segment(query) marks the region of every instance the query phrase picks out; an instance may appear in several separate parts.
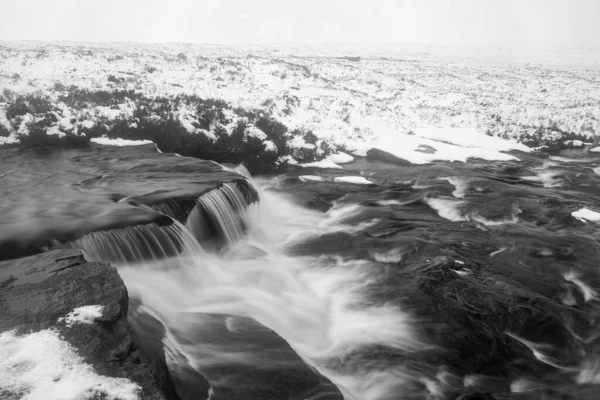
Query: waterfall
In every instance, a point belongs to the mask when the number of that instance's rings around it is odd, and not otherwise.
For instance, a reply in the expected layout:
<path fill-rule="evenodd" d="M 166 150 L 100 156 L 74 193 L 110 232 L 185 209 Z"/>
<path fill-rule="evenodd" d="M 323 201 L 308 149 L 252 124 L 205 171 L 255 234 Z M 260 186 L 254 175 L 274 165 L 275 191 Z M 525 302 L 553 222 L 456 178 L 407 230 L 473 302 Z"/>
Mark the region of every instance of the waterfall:
<path fill-rule="evenodd" d="M 234 183 L 224 183 L 223 185 L 204 194 L 199 197 L 196 202 L 196 206 L 190 213 L 186 222 L 186 226 L 193 235 L 201 242 L 212 236 L 210 231 L 212 230 L 225 244 L 230 245 L 240 240 L 244 235 L 247 229 L 248 225 L 247 209 L 253 199 L 243 192 L 238 184 Z"/>
<path fill-rule="evenodd" d="M 100 260 L 126 264 L 154 260 L 158 260 L 183 254 L 197 254 L 203 251 L 200 245 L 197 241 L 182 224 L 171 218 L 172 224 L 165 226 L 152 223 L 89 233 L 79 239 L 57 246 L 80 249 L 84 250 L 88 257 L 92 260 Z"/>

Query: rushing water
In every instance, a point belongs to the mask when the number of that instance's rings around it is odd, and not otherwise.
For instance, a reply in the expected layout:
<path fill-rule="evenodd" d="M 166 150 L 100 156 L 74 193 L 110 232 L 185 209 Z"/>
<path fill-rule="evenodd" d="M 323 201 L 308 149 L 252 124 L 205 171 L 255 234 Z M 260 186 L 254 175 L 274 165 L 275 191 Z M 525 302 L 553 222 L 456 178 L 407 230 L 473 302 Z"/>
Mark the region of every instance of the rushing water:
<path fill-rule="evenodd" d="M 129 318 L 138 338 L 161 348 L 182 399 L 202 398 L 201 389 L 193 383 L 207 378 L 210 399 L 339 399 L 341 394 L 346 400 L 453 399 L 466 392 L 523 393 L 544 389 L 551 400 L 563 393 L 590 400 L 598 397 L 600 381 L 600 234 L 597 223 L 574 218 L 571 213 L 584 207 L 598 211 L 600 160 L 581 152 L 550 158 L 522 155 L 523 162 L 438 163 L 425 166 L 400 167 L 360 160 L 345 166 L 346 172 L 366 175 L 375 185 L 335 184 L 329 179 L 340 171 L 310 170 L 324 181 L 303 182 L 293 170 L 277 178 L 252 180 L 260 201 L 242 183 L 252 179 L 244 169 L 230 170 L 240 173 L 243 181 L 222 183 L 192 200 L 155 202 L 147 206 L 127 198 L 136 208 L 164 214 L 159 221 L 90 232 L 73 241 L 63 241 L 54 245 L 83 248 L 90 258 L 114 261 L 133 299 Z"/>

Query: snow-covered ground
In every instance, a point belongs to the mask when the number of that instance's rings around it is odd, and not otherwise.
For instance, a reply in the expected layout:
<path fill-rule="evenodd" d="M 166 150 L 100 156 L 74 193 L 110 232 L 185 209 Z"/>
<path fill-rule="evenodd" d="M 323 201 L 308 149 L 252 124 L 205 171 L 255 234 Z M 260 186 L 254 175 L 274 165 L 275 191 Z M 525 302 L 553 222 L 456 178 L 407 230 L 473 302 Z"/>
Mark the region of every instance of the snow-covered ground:
<path fill-rule="evenodd" d="M 0 143 L 14 141 L 18 133 L 25 133 L 45 116 L 27 114 L 18 118 L 7 118 L 6 106 L 20 94 L 48 95 L 52 104 L 51 125 L 45 127 L 47 134 L 60 136 L 66 133 L 79 133 L 99 124 L 108 126 L 122 120 L 130 128 L 137 127 L 139 110 L 136 96 L 167 98 L 183 94 L 228 101 L 232 108 L 261 109 L 292 130 L 312 131 L 318 139 L 359 153 L 375 145 L 404 149 L 398 154 L 406 156 L 406 144 L 415 148 L 437 142 L 436 154 L 411 151 L 411 157 L 425 162 L 446 157 L 450 151 L 457 161 L 476 156 L 499 159 L 498 152 L 521 147 L 500 145 L 484 134 L 529 143 L 537 143 L 571 134 L 590 137 L 600 130 L 600 63 L 587 53 L 563 53 L 560 65 L 543 59 L 546 65 L 526 63 L 527 53 L 513 60 L 501 51 L 472 52 L 467 55 L 449 48 L 428 49 L 408 48 L 393 49 L 319 46 L 273 47 L 263 46 L 177 45 L 5 43 L 0 46 Z M 123 95 L 109 105 L 75 106 L 59 100 L 74 89 L 92 92 L 123 90 L 135 91 L 136 95 Z M 182 101 L 171 114 L 189 133 L 203 134 L 214 141 L 218 124 L 201 125 L 195 108 Z M 243 117 L 227 109 L 220 123 L 229 135 Z M 265 149 L 276 151 L 276 144 L 266 138 L 258 128 L 253 135 L 263 141 Z M 296 137 L 292 148 L 316 147 Z M 478 150 L 490 145 L 496 153 L 487 155 Z M 460 131 L 459 142 L 452 139 Z M 430 130 L 434 127 L 451 129 Z"/>

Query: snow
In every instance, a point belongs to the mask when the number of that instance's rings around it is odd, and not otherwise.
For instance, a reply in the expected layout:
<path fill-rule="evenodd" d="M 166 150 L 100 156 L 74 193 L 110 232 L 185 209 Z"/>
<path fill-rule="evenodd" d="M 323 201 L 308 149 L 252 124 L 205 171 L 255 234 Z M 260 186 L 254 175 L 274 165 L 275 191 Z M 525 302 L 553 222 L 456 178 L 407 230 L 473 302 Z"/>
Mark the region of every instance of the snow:
<path fill-rule="evenodd" d="M 61 131 L 60 132 L 59 126 L 55 125 L 46 129 L 46 134 L 49 135 L 55 135 L 62 138 L 63 137 L 65 136 L 65 133 Z"/>
<path fill-rule="evenodd" d="M 255 126 L 253 125 L 248 125 L 245 130 L 245 134 L 250 137 L 253 137 L 261 140 L 265 140 L 267 139 L 267 135 L 261 130 Z"/>
<path fill-rule="evenodd" d="M 124 378 L 115 378 L 98 375 L 90 365 L 86 364 L 76 351 L 68 342 L 61 340 L 59 333 L 54 330 L 43 330 L 41 331 L 20 336 L 11 331 L 0 333 L 0 387 L 3 393 L 19 393 L 19 398 L 25 400 L 79 400 L 101 398 L 127 400 L 137 400 L 140 387 L 136 384 Z"/>
<path fill-rule="evenodd" d="M 265 140 L 263 143 L 263 144 L 265 151 L 277 152 L 277 147 L 274 142 L 269 140 Z"/>
<path fill-rule="evenodd" d="M 96 305 L 92 305 L 88 306 L 84 306 L 76 308 L 65 317 L 63 318 L 59 318 L 59 322 L 62 321 L 66 322 L 67 327 L 71 327 L 75 324 L 92 324 L 94 320 L 101 317 L 103 312 L 104 306 Z"/>
<path fill-rule="evenodd" d="M 572 212 L 572 216 L 584 222 L 586 221 L 600 222 L 600 213 L 596 212 L 584 207 L 578 211 Z"/>
<path fill-rule="evenodd" d="M 317 181 L 324 181 L 324 178 L 320 176 L 312 175 L 302 175 L 298 177 L 302 182 Z"/>
<path fill-rule="evenodd" d="M 58 95 L 68 91 L 54 88 L 55 82 L 91 91 L 133 90 L 147 98 L 193 95 L 230 101 L 234 106 L 271 115 L 291 130 L 313 131 L 319 141 L 332 145 L 342 145 L 351 154 L 363 157 L 370 148 L 379 148 L 418 165 L 440 160 L 464 162 L 471 158 L 506 161 L 518 159 L 506 151 L 532 151 L 517 141 L 524 138 L 561 139 L 563 131 L 591 138 L 598 133 L 600 86 L 596 69 L 581 68 L 581 59 L 598 68 L 597 50 L 571 53 L 529 51 L 518 56 L 501 51 L 473 53 L 471 48 L 458 49 L 400 46 L 344 46 L 344 50 L 322 45 L 272 47 L 267 45 L 237 46 L 186 44 L 144 44 L 116 43 L 108 44 L 14 43 L 6 42 L 0 50 L 0 86 L 16 94 L 49 93 L 57 121 L 54 133 L 71 133 L 98 125 L 113 126 L 116 121 L 124 120 L 130 128 L 138 123 L 133 116 L 137 106 L 135 97 L 119 100 L 120 104 L 107 103 L 75 109 L 59 102 Z M 214 124 L 207 130 L 196 128 L 197 116 L 194 106 L 183 105 L 173 115 L 188 132 L 202 134 L 214 139 Z M 7 100 L 0 96 L 0 124 L 10 127 L 9 132 L 28 134 L 29 128 L 41 115 L 18 117 L 8 122 L 3 111 Z M 243 118 L 226 109 L 222 127 L 229 134 Z M 316 148 L 297 135 L 290 143 L 290 148 Z M 344 164 L 351 155 L 340 153 L 327 157 L 333 164 Z M 267 142 L 265 133 L 249 125 L 246 134 Z M 335 58 L 349 54 L 362 55 L 360 64 Z M 545 65 L 524 64 L 534 54 L 544 60 Z M 119 78 L 119 82 L 109 82 L 109 75 Z M 177 59 L 180 52 L 186 55 L 186 60 Z M 162 118 L 154 113 L 149 118 Z"/>
<path fill-rule="evenodd" d="M 338 165 L 327 159 L 310 163 L 298 164 L 299 166 L 309 168 L 309 167 L 313 168 L 332 169 L 343 169 L 342 167 Z"/>
<path fill-rule="evenodd" d="M 371 185 L 374 183 L 361 176 L 343 176 L 341 177 L 334 177 L 334 182 L 341 183 L 360 184 L 367 185 Z"/>
<path fill-rule="evenodd" d="M 349 163 L 353 161 L 354 161 L 354 157 L 346 153 L 342 152 L 338 152 L 330 155 L 326 158 L 328 160 L 336 164 L 340 164 Z"/>
<path fill-rule="evenodd" d="M 562 143 L 565 145 L 575 147 L 584 147 L 585 145 L 585 143 L 579 140 L 569 140 Z"/>
<path fill-rule="evenodd" d="M 598 147 L 594 147 L 590 149 L 589 148 L 589 152 L 596 153 L 600 153 L 600 146 L 596 146 Z"/>
<path fill-rule="evenodd" d="M 306 143 L 303 137 L 299 136 L 294 136 L 288 143 L 288 145 L 292 148 L 300 148 L 315 149 L 316 146 L 313 144 Z"/>
<path fill-rule="evenodd" d="M 130 140 L 118 138 L 114 139 L 104 137 L 100 138 L 91 138 L 91 142 L 102 145 L 113 146 L 120 146 L 118 147 L 127 146 L 136 146 L 141 145 L 154 144 L 154 142 L 147 140 Z"/>
<path fill-rule="evenodd" d="M 516 143 L 486 136 L 467 129 L 441 128 L 420 129 L 413 135 L 388 131 L 381 131 L 379 136 L 374 142 L 374 147 L 385 151 L 414 164 L 424 164 L 436 161 L 452 161 L 466 162 L 471 158 L 475 158 L 493 161 L 505 161 L 518 160 L 518 158 L 502 152 L 513 149 L 524 150 L 524 146 Z"/>
<path fill-rule="evenodd" d="M 11 136 L 6 137 L 0 136 L 0 146 L 6 144 L 12 144 L 19 143 L 19 140 L 15 137 L 11 135 Z"/>
<path fill-rule="evenodd" d="M 421 128 L 414 131 L 415 135 L 420 137 L 451 144 L 466 148 L 479 148 L 492 149 L 496 151 L 504 151 L 519 150 L 525 152 L 531 152 L 530 148 L 513 140 L 504 140 L 500 138 L 490 136 L 483 134 L 472 128 L 436 128 L 431 127 L 427 128 Z"/>

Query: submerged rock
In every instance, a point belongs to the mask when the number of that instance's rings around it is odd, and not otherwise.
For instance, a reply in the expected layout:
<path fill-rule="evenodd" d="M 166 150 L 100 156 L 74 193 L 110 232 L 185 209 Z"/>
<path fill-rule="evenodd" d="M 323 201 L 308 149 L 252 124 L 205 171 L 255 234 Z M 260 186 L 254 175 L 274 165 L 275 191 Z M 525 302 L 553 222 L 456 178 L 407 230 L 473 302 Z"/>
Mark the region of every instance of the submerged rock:
<path fill-rule="evenodd" d="M 87 390 L 102 396 L 108 394 L 111 386 L 115 391 L 128 389 L 142 399 L 161 400 L 166 398 L 161 391 L 170 388 L 168 375 L 158 382 L 154 377 L 155 373 L 147 364 L 141 363 L 139 354 L 135 347 L 127 321 L 128 297 L 127 291 L 116 269 L 105 263 L 87 261 L 81 250 L 60 250 L 20 259 L 0 262 L 0 334 L 3 338 L 4 365 L 10 367 L 11 356 L 17 364 L 35 368 L 37 362 L 46 361 L 58 353 L 57 347 L 67 352 L 67 357 L 63 353 L 47 383 L 43 381 L 44 375 L 37 375 L 34 381 L 17 378 L 8 389 L 1 390 L 3 395 L 8 391 L 8 398 L 12 398 L 11 390 L 20 392 L 18 396 L 36 389 L 34 385 L 45 383 L 50 385 L 50 391 L 63 379 L 69 391 Z M 55 347 L 45 346 L 42 351 L 47 354 L 33 354 L 19 340 L 36 334 L 42 335 L 52 341 Z M 110 386 L 85 387 L 91 382 L 108 382 Z M 66 363 L 65 372 L 60 368 L 65 358 L 77 363 L 76 367 Z M 70 369 L 84 372 L 74 376 L 68 376 Z M 11 347 L 16 347 L 20 352 L 15 355 Z M 47 398 L 53 398 L 49 392 Z"/>

